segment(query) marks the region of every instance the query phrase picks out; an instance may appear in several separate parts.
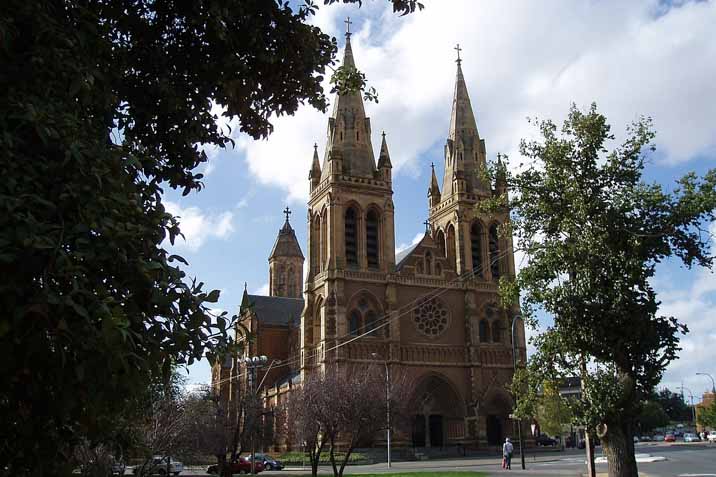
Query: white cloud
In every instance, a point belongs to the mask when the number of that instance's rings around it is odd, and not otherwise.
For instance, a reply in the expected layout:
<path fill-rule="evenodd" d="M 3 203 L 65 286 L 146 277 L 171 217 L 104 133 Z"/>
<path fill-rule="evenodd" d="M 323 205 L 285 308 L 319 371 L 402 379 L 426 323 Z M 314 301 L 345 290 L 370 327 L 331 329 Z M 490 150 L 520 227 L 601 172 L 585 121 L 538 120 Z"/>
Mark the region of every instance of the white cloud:
<path fill-rule="evenodd" d="M 418 169 L 426 169 L 429 163 L 418 164 L 415 159 L 434 145 L 444 142 L 448 127 L 455 70 L 453 45 L 459 42 L 463 49 L 463 68 L 480 130 L 492 158 L 499 150 L 516 157 L 519 138 L 530 137 L 534 131 L 526 122 L 525 117 L 563 118 L 571 101 L 584 108 L 595 100 L 612 123 L 617 136 L 640 114 L 653 116 L 658 133 L 657 144 L 671 163 L 716 151 L 716 124 L 711 120 L 716 114 L 716 62 L 706 60 L 716 57 L 716 37 L 710 30 L 716 19 L 716 2 L 689 2 L 667 10 L 658 0 L 586 2 L 481 2 L 478 9 L 473 1 L 427 2 L 424 11 L 401 18 L 379 5 L 367 4 L 359 13 L 375 18 L 354 23 L 352 42 L 357 63 L 380 93 L 380 103 L 365 106 L 372 121 L 375 147 L 384 128 L 387 133 L 395 172 L 412 174 Z M 295 116 L 276 119 L 274 134 L 266 141 L 253 141 L 241 136 L 237 149 L 246 154 L 250 172 L 262 182 L 286 189 L 289 200 L 304 201 L 308 194 L 307 176 L 315 140 L 323 152 L 327 116 L 303 106 Z M 343 14 L 356 10 L 322 8 L 314 22 L 331 34 L 341 34 Z M 438 163 L 442 157 L 429 158 Z"/>
<path fill-rule="evenodd" d="M 174 245 L 179 248 L 185 248 L 191 251 L 197 251 L 207 240 L 215 238 L 222 239 L 229 237 L 234 230 L 233 221 L 233 213 L 229 211 L 222 212 L 217 214 L 206 213 L 197 207 L 191 207 L 183 208 L 177 203 L 170 201 L 164 201 L 163 203 L 167 211 L 173 215 L 179 217 L 180 228 L 185 238 L 178 237 Z"/>
<path fill-rule="evenodd" d="M 415 245 L 421 241 L 425 235 L 426 234 L 422 232 L 417 234 L 416 234 L 412 241 L 409 243 L 403 243 L 399 244 L 396 248 L 396 255 L 409 248 L 414 245 Z"/>
<path fill-rule="evenodd" d="M 269 283 L 264 283 L 262 286 L 252 292 L 252 294 L 266 296 L 268 296 L 270 293 Z"/>
<path fill-rule="evenodd" d="M 692 272 L 696 277 L 688 290 L 672 289 L 673 281 L 655 280 L 654 286 L 662 303 L 659 310 L 662 315 L 675 317 L 689 328 L 688 334 L 681 337 L 681 358 L 671 363 L 665 374 L 662 384 L 672 390 L 676 390 L 678 386 L 683 385 L 694 393 L 694 399 L 698 401 L 704 391 L 711 389 L 710 379 L 703 376 L 696 376 L 695 372 L 706 372 L 715 375 L 713 369 L 713 359 L 710 352 L 716 342 L 716 286 L 716 275 L 707 269 L 702 269 Z M 716 222 L 710 226 L 712 247 L 716 243 L 713 238 L 716 234 Z"/>

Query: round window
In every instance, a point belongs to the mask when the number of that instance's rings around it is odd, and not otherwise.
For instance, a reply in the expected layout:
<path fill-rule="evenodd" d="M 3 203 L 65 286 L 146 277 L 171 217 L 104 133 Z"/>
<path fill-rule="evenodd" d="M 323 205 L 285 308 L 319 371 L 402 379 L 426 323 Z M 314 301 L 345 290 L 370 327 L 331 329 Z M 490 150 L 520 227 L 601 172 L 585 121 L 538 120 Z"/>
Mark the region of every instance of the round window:
<path fill-rule="evenodd" d="M 442 302 L 435 298 L 423 299 L 414 312 L 414 322 L 417 329 L 423 334 L 430 337 L 436 337 L 442 334 L 448 328 L 450 319 L 448 310 Z"/>

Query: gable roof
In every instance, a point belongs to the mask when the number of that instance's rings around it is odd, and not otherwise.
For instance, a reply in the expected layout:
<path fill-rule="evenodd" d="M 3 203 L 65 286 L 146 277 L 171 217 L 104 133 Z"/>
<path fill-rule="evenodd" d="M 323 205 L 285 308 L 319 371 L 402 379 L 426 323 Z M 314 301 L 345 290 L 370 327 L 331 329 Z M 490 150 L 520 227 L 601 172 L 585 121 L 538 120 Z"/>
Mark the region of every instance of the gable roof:
<path fill-rule="evenodd" d="M 431 237 L 428 233 L 426 233 L 419 242 L 404 250 L 397 254 L 396 255 L 396 270 L 400 270 L 406 263 L 416 249 L 425 244 L 433 245 L 434 243 Z"/>
<path fill-rule="evenodd" d="M 300 318 L 304 305 L 304 300 L 299 298 L 292 298 L 257 295 L 252 295 L 248 294 L 248 299 L 251 307 L 256 315 L 259 322 L 263 324 L 278 326 L 288 326 Z"/>

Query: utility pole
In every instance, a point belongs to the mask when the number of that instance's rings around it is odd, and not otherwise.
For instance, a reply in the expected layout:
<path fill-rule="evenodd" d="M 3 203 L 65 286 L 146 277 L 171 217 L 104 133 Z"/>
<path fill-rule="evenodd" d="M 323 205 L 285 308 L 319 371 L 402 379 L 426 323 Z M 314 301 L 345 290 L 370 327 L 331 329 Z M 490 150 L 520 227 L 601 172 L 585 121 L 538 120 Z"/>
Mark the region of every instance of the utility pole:
<path fill-rule="evenodd" d="M 385 372 L 386 380 L 386 419 L 387 441 L 387 465 L 389 468 L 392 466 L 391 459 L 391 430 L 390 407 L 390 385 L 389 368 L 387 359 L 384 359 Z M 372 357 L 376 358 L 379 357 L 377 353 L 371 353 Z"/>
<path fill-rule="evenodd" d="M 692 391 L 688 388 L 683 386 L 683 383 L 681 387 L 682 393 L 682 399 L 683 397 L 683 391 L 685 390 L 689 393 L 691 406 L 692 415 L 692 419 L 695 427 L 696 425 L 696 419 L 693 395 Z"/>
<path fill-rule="evenodd" d="M 516 340 L 515 325 L 518 319 L 521 319 L 521 315 L 517 314 L 513 317 L 511 325 L 512 341 L 513 370 L 513 377 L 516 372 L 516 367 L 517 363 L 516 356 Z M 524 447 L 521 424 L 521 419 L 517 419 L 518 435 L 520 453 L 521 461 L 521 468 L 525 471 L 525 464 Z"/>
<path fill-rule="evenodd" d="M 585 428 L 585 446 L 587 462 L 587 477 L 596 477 L 596 472 L 593 441 L 590 428 Z M 580 365 L 581 383 L 582 393 L 584 393 L 585 385 L 585 379 L 587 375 L 586 359 L 582 355 Z"/>
<path fill-rule="evenodd" d="M 251 405 L 253 406 L 251 420 L 251 475 L 255 474 L 255 433 L 257 424 L 256 419 L 258 413 L 256 408 L 258 399 L 257 392 L 258 387 L 256 381 L 256 372 L 258 368 L 264 365 L 269 361 L 266 355 L 260 355 L 262 356 L 246 357 L 243 359 L 249 373 L 249 377 L 251 388 Z"/>

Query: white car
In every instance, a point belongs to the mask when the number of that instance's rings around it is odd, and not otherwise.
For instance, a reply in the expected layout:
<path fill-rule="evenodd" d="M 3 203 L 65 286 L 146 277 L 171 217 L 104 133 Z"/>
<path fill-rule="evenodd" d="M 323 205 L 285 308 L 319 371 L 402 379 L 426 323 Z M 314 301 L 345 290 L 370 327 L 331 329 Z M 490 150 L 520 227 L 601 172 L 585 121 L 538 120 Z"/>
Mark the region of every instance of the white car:
<path fill-rule="evenodd" d="M 707 437 L 708 442 L 714 443 L 715 441 L 716 443 L 716 432 L 711 432 L 713 433 L 709 433 L 709 434 Z"/>
<path fill-rule="evenodd" d="M 684 433 L 684 434 L 683 438 L 684 442 L 700 442 L 701 439 L 696 434 L 690 433 Z"/>
<path fill-rule="evenodd" d="M 150 475 L 157 475 L 166 476 L 167 472 L 175 476 L 179 475 L 183 470 L 183 464 L 177 460 L 171 459 L 167 466 L 167 457 L 161 456 L 154 456 L 151 461 L 147 463 L 148 470 Z M 133 471 L 134 475 L 138 473 L 141 466 L 136 466 Z"/>

